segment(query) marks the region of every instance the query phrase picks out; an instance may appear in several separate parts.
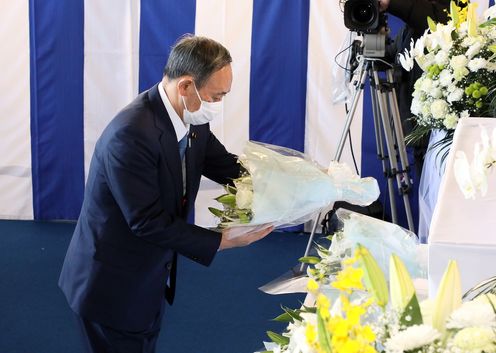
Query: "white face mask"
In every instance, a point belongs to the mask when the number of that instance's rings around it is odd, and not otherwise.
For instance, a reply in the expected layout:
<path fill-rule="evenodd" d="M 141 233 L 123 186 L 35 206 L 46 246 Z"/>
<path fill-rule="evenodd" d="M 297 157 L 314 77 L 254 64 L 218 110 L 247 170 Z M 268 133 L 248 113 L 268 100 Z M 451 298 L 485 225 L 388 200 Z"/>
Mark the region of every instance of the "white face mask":
<path fill-rule="evenodd" d="M 198 97 L 201 103 L 200 107 L 197 111 L 191 112 L 187 109 L 184 98 L 184 96 L 181 96 L 184 105 L 183 118 L 184 123 L 194 125 L 200 125 L 205 124 L 211 121 L 215 118 L 221 118 L 223 109 L 222 101 L 214 102 L 207 102 L 202 100 L 196 88 L 196 85 L 194 85 L 195 90 Z"/>

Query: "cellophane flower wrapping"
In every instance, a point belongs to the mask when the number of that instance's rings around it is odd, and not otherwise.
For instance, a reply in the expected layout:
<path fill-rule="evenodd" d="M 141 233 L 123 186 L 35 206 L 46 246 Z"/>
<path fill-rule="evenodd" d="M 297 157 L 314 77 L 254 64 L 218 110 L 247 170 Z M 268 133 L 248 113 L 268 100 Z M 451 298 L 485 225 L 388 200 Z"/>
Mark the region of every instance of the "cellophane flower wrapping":
<path fill-rule="evenodd" d="M 385 274 L 389 276 L 389 261 L 391 254 L 395 254 L 402 259 L 412 277 L 417 278 L 422 278 L 426 277 L 426 272 L 425 263 L 420 260 L 419 241 L 415 234 L 395 224 L 380 220 L 344 209 L 338 209 L 336 215 L 343 224 L 342 237 L 334 238 L 330 249 L 331 253 L 343 253 L 349 249 L 355 249 L 357 244 L 361 244 L 369 249 Z"/>
<path fill-rule="evenodd" d="M 332 162 L 327 173 L 317 164 L 300 152 L 287 148 L 248 141 L 239 160 L 242 165 L 248 171 L 251 176 L 253 188 L 253 198 L 251 208 L 253 216 L 249 223 L 233 225 L 239 229 L 231 235 L 241 235 L 257 227 L 269 224 L 279 227 L 286 227 L 301 224 L 315 217 L 317 213 L 339 200 L 363 206 L 368 205 L 377 199 L 379 195 L 379 190 L 376 179 L 370 177 L 360 178 L 349 169 L 345 164 Z"/>

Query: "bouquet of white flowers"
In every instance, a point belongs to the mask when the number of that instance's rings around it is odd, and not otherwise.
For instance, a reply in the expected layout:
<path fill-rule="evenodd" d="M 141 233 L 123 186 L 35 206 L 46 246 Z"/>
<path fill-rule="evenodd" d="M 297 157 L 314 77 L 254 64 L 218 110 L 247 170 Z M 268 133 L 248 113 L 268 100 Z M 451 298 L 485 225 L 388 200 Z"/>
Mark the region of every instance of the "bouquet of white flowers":
<path fill-rule="evenodd" d="M 246 171 L 242 176 L 234 181 L 234 186 L 225 186 L 226 193 L 215 199 L 223 205 L 223 209 L 209 208 L 212 213 L 220 218 L 219 228 L 238 227 L 240 235 L 245 233 L 249 227 L 255 227 L 270 223 L 276 227 L 283 227 L 300 224 L 313 218 L 317 212 L 331 205 L 338 200 L 365 206 L 376 200 L 379 195 L 379 190 L 376 179 L 370 177 L 361 178 L 352 172 L 345 164 L 333 162 L 326 173 L 322 168 L 300 152 L 283 147 L 251 142 L 247 142 L 239 161 Z"/>
<path fill-rule="evenodd" d="M 467 116 L 492 116 L 493 112 L 491 107 L 495 88 L 494 79 L 496 71 L 496 6 L 491 6 L 484 14 L 486 21 L 481 24 L 477 21 L 475 8 L 476 4 L 471 3 L 461 8 L 452 1 L 450 11 L 450 19 L 447 24 L 435 23 L 429 18 L 429 28 L 422 37 L 415 42 L 412 41 L 410 49 L 400 56 L 400 61 L 403 67 L 409 71 L 413 68 L 414 60 L 423 71 L 422 76 L 415 82 L 411 111 L 415 118 L 417 126 L 408 138 L 412 140 L 418 139 L 433 129 L 447 130 L 449 139 L 456 126 L 459 118 Z M 466 4 L 467 0 L 460 0 Z"/>

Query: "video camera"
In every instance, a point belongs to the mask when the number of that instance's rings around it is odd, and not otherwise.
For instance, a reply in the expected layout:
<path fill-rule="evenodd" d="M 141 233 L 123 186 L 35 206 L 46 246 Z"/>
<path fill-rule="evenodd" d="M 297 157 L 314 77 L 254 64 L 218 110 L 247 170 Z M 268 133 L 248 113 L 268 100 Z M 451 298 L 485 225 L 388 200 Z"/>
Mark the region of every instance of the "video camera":
<path fill-rule="evenodd" d="M 363 35 L 363 43 L 353 49 L 367 57 L 382 58 L 386 57 L 386 47 L 390 41 L 388 36 L 389 30 L 387 23 L 387 15 L 379 10 L 379 0 L 346 0 L 344 4 L 344 24 L 349 29 Z"/>
<path fill-rule="evenodd" d="M 347 0 L 344 5 L 344 23 L 347 28 L 353 31 L 364 33 L 378 33 L 382 27 L 386 26 L 386 17 L 384 13 L 379 11 L 379 0 Z"/>

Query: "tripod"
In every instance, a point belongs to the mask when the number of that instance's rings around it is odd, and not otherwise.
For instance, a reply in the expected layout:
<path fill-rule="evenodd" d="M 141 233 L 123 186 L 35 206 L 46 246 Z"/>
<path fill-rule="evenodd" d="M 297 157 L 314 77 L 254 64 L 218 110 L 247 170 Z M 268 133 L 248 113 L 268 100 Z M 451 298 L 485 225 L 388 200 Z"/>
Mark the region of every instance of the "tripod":
<path fill-rule="evenodd" d="M 409 197 L 412 186 L 408 173 L 410 169 L 404 139 L 394 85 L 393 65 L 379 58 L 372 58 L 361 56 L 356 70 L 358 79 L 354 81 L 354 90 L 350 109 L 347 115 L 344 128 L 335 155 L 334 160 L 339 162 L 351 124 L 367 78 L 369 79 L 371 94 L 377 157 L 381 160 L 383 173 L 387 180 L 392 222 L 398 225 L 398 218 L 394 186 L 394 181 L 403 200 L 409 229 L 415 233 Z M 314 222 L 304 256 L 308 256 L 315 232 L 322 213 L 318 213 Z M 300 272 L 304 271 L 304 263 L 300 267 Z M 384 74 L 381 79 L 380 73 Z"/>

